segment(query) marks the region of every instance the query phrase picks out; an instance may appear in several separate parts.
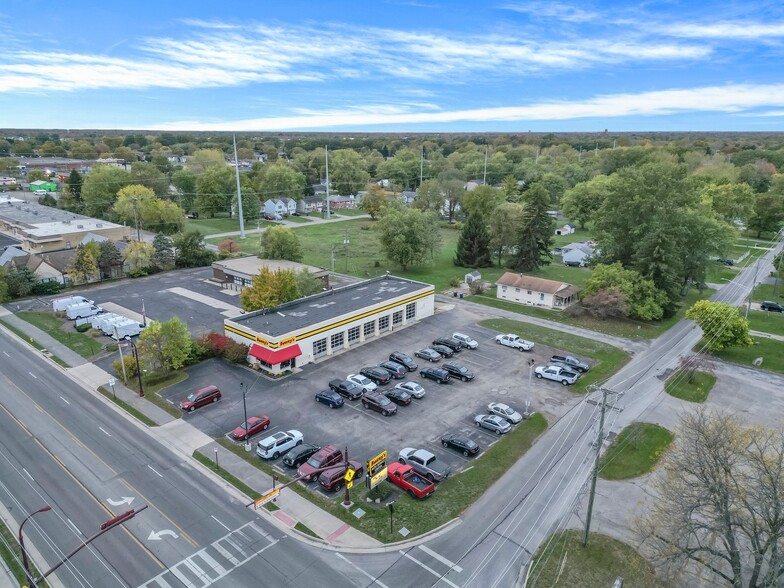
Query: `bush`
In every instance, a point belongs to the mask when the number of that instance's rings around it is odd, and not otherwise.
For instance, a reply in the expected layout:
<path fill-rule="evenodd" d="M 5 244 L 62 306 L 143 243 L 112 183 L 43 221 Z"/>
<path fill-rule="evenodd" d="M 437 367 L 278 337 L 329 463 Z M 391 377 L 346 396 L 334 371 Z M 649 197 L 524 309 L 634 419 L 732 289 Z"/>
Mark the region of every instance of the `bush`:
<path fill-rule="evenodd" d="M 123 358 L 123 362 L 125 365 L 126 373 L 129 378 L 137 375 L 137 369 L 136 362 L 133 356 L 129 355 L 125 355 Z M 121 378 L 123 374 L 122 362 L 118 359 L 113 362 L 112 366 L 116 374 Z"/>
<path fill-rule="evenodd" d="M 32 289 L 32 293 L 38 295 L 50 295 L 59 293 L 64 287 L 63 285 L 58 282 L 54 281 L 47 282 L 40 282 L 35 284 Z"/>
<path fill-rule="evenodd" d="M 149 271 L 145 268 L 141 268 L 143 269 L 137 269 L 129 270 L 126 275 L 130 278 L 135 278 L 144 277 L 148 275 L 149 275 Z"/>
<path fill-rule="evenodd" d="M 188 355 L 185 361 L 186 366 L 194 365 L 208 358 L 214 357 L 214 354 L 209 347 L 202 343 L 202 339 L 192 342 Z"/>
<path fill-rule="evenodd" d="M 75 326 L 75 330 L 80 333 L 84 333 L 92 328 L 92 326 L 89 322 L 79 325 Z"/>
<path fill-rule="evenodd" d="M 455 277 L 450 279 L 449 283 L 450 287 L 456 288 L 460 286 L 462 284 L 463 280 L 459 277 Z"/>
<path fill-rule="evenodd" d="M 246 362 L 249 349 L 244 345 L 235 341 L 232 341 L 224 347 L 224 356 L 227 360 L 238 364 Z"/>
<path fill-rule="evenodd" d="M 474 295 L 480 295 L 484 293 L 485 289 L 485 284 L 482 280 L 478 280 L 473 282 L 469 286 L 469 291 Z"/>
<path fill-rule="evenodd" d="M 117 352 L 118 350 L 118 345 L 114 344 L 107 344 L 105 350 L 108 352 Z"/>
<path fill-rule="evenodd" d="M 224 358 L 235 363 L 243 363 L 247 360 L 248 347 L 224 335 L 216 333 L 210 333 L 197 341 L 197 345 L 201 346 L 205 349 L 207 353 L 214 357 Z"/>

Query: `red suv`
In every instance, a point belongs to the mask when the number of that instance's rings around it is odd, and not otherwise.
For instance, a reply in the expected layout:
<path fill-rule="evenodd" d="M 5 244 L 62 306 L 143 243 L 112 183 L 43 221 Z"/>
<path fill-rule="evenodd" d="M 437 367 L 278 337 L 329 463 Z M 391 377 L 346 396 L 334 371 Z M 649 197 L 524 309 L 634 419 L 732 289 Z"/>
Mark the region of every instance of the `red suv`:
<path fill-rule="evenodd" d="M 338 491 L 345 483 L 345 478 L 346 470 L 345 465 L 341 464 L 340 465 L 322 472 L 318 478 L 319 483 L 326 491 Z M 362 478 L 363 474 L 363 467 L 361 463 L 353 460 L 349 460 L 349 467 L 356 472 L 352 480 L 358 480 Z"/>
<path fill-rule="evenodd" d="M 180 408 L 185 411 L 191 412 L 195 409 L 220 400 L 222 396 L 220 390 L 214 385 L 199 390 L 190 394 L 179 403 Z"/>
<path fill-rule="evenodd" d="M 298 475 L 304 481 L 311 481 L 314 477 L 315 470 L 329 466 L 338 463 L 342 458 L 342 454 L 340 449 L 334 445 L 330 444 L 321 449 L 309 458 L 307 462 L 301 465 L 298 469 Z"/>

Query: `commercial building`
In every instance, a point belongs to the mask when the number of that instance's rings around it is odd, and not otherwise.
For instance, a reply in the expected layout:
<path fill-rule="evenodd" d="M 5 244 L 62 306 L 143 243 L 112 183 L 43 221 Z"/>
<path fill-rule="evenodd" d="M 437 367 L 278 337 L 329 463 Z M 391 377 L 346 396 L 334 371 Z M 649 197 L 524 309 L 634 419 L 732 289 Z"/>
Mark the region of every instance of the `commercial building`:
<path fill-rule="evenodd" d="M 252 278 L 258 274 L 262 267 L 267 267 L 270 271 L 274 272 L 280 269 L 288 269 L 298 272 L 304 269 L 309 271 L 315 277 L 322 281 L 325 288 L 329 288 L 329 272 L 321 268 L 286 260 L 274 260 L 260 259 L 254 255 L 216 261 L 212 263 L 213 274 L 212 281 L 219 283 L 223 288 L 234 290 L 241 290 L 252 285 Z"/>
<path fill-rule="evenodd" d="M 320 360 L 347 349 L 351 349 L 386 333 L 402 328 L 434 314 L 434 289 L 432 285 L 387 275 L 331 290 L 270 309 L 261 310 L 224 320 L 225 335 L 250 347 L 249 360 L 254 367 L 276 374 Z"/>

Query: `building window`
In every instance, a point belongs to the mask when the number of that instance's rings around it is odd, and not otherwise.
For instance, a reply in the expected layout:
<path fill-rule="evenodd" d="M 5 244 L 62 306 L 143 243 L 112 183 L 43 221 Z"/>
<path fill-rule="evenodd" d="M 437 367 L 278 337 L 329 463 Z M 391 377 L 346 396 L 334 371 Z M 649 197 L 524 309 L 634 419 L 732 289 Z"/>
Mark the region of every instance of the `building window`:
<path fill-rule="evenodd" d="M 344 332 L 340 332 L 332 335 L 330 341 L 332 350 L 343 348 L 344 346 Z"/>
<path fill-rule="evenodd" d="M 539 296 L 540 301 L 544 301 L 544 293 L 540 293 Z"/>
<path fill-rule="evenodd" d="M 402 324 L 403 320 L 403 311 L 398 311 L 393 313 L 392 318 L 392 322 L 393 326 L 396 326 Z"/>
<path fill-rule="evenodd" d="M 507 286 L 502 286 L 502 292 L 506 292 L 507 290 Z"/>
<path fill-rule="evenodd" d="M 370 321 L 365 323 L 363 329 L 365 339 L 369 338 L 375 335 L 375 321 Z"/>
<path fill-rule="evenodd" d="M 515 288 L 515 292 L 518 293 L 520 292 L 520 289 L 519 288 Z M 530 295 L 530 292 L 529 293 Z"/>
<path fill-rule="evenodd" d="M 66 243 L 66 249 L 70 249 L 72 248 L 71 243 L 72 242 L 68 241 Z"/>
<path fill-rule="evenodd" d="M 406 306 L 406 318 L 407 320 L 411 320 L 415 318 L 416 314 L 416 303 L 411 303 Z"/>
<path fill-rule="evenodd" d="M 379 317 L 378 321 L 379 323 L 379 331 L 383 331 L 388 329 L 389 327 L 389 315 L 384 315 L 386 316 Z"/>
<path fill-rule="evenodd" d="M 360 338 L 360 326 L 349 328 L 348 333 L 348 342 L 349 344 L 357 342 Z"/>
<path fill-rule="evenodd" d="M 327 339 L 323 338 L 313 342 L 313 357 L 316 358 L 325 355 L 327 351 Z"/>
<path fill-rule="evenodd" d="M 527 294 L 530 295 L 532 294 L 532 291 L 531 290 L 527 290 Z"/>

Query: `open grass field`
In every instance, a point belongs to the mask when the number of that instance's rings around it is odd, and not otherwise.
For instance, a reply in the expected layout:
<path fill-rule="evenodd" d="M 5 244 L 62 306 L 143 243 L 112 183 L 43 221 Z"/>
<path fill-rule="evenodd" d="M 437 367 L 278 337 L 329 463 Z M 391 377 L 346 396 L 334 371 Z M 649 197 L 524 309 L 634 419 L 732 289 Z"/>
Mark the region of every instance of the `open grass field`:
<path fill-rule="evenodd" d="M 775 301 L 784 304 L 784 282 L 777 284 L 760 284 L 756 286 L 752 295 L 752 300 L 756 302 L 761 302 L 767 300 Z"/>
<path fill-rule="evenodd" d="M 749 314 L 749 324 L 751 330 L 764 332 L 780 336 L 784 336 L 784 313 L 780 313 L 752 310 Z"/>
<path fill-rule="evenodd" d="M 58 341 L 85 358 L 89 358 L 102 351 L 102 345 L 89 335 L 74 332 L 72 322 L 61 319 L 49 312 L 27 311 L 22 311 L 16 314 L 20 318 L 42 330 Z"/>
<path fill-rule="evenodd" d="M 725 285 L 721 282 L 726 282 L 731 281 L 737 277 L 739 270 L 734 267 L 730 267 L 717 263 L 710 263 L 706 269 L 705 281 L 708 283 L 720 284 Z"/>
<path fill-rule="evenodd" d="M 600 461 L 600 477 L 607 480 L 622 480 L 637 477 L 651 471 L 673 440 L 673 436 L 671 432 L 664 428 L 654 424 L 639 422 L 634 422 L 623 430 L 610 444 Z"/>
<path fill-rule="evenodd" d="M 714 353 L 715 356 L 721 359 L 746 366 L 753 367 L 752 362 L 759 357 L 763 357 L 763 362 L 760 368 L 766 370 L 772 371 L 780 373 L 784 373 L 784 341 L 777 340 L 761 337 L 754 337 L 754 345 L 749 347 L 725 349 Z M 697 347 L 701 347 L 703 343 L 701 342 Z"/>
<path fill-rule="evenodd" d="M 185 231 L 197 231 L 203 235 L 207 235 L 239 231 L 240 228 L 238 219 L 231 219 L 226 216 L 220 217 L 217 216 L 214 218 L 186 219 L 185 226 Z M 280 223 L 263 220 L 247 220 L 245 223 L 245 231 L 254 230 L 260 225 L 262 227 L 273 226 Z"/>
<path fill-rule="evenodd" d="M 672 396 L 684 400 L 691 402 L 701 403 L 706 400 L 716 381 L 716 375 L 698 371 L 692 374 L 690 382 L 688 375 L 679 370 L 674 373 L 667 381 L 665 385 L 665 391 Z"/>

